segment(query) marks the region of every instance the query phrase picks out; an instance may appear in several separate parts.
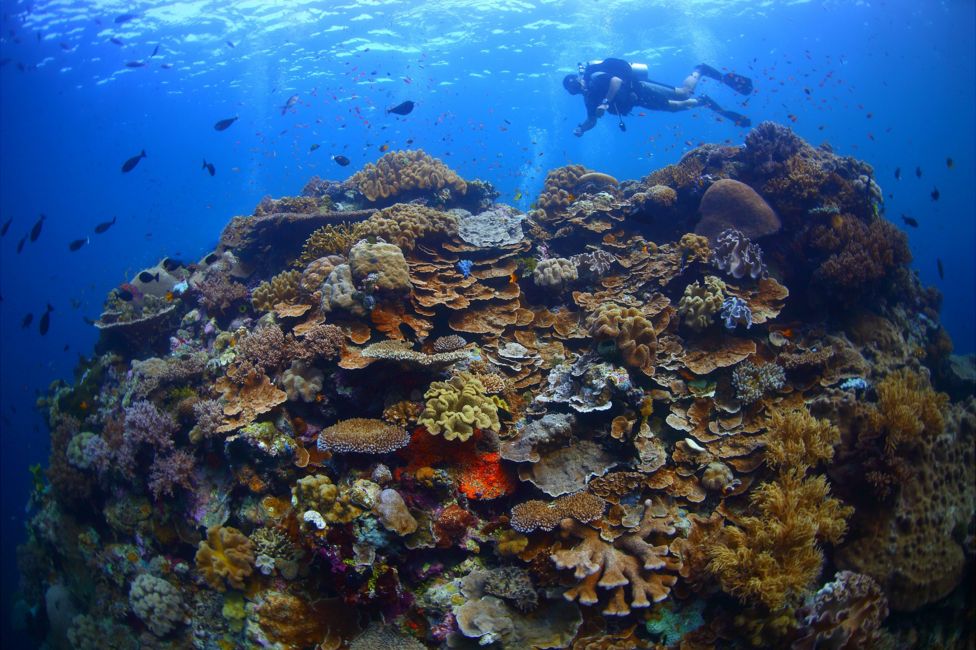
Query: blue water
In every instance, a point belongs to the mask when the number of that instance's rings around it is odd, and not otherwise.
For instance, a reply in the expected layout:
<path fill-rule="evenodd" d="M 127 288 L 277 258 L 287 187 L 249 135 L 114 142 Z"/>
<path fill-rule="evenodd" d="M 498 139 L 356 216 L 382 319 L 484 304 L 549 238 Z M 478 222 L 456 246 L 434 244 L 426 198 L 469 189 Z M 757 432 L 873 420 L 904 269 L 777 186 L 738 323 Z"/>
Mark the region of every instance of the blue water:
<path fill-rule="evenodd" d="M 621 178 L 639 178 L 703 142 L 741 143 L 747 132 L 704 112 L 627 116 L 625 133 L 609 118 L 578 140 L 571 132 L 584 115 L 580 100 L 565 93 L 559 81 L 581 61 L 613 55 L 649 64 L 651 79 L 676 84 L 700 61 L 753 76 L 757 91 L 745 105 L 728 89 L 705 79 L 698 90 L 753 119 L 784 122 L 809 141 L 870 162 L 885 193 L 887 217 L 903 228 L 902 213 L 917 218 L 921 227 L 909 230 L 918 275 L 944 292 L 943 320 L 960 352 L 973 352 L 976 232 L 974 194 L 974 2 L 736 2 L 731 0 L 602 2 L 481 1 L 331 2 L 3 2 L 0 46 L 0 221 L 14 220 L 0 244 L 0 305 L 2 452 L 3 618 L 17 581 L 12 549 L 20 538 L 29 484 L 28 464 L 46 460 L 47 431 L 33 401 L 55 378 L 70 378 L 79 354 L 89 354 L 97 336 L 83 318 L 97 318 L 106 291 L 166 254 L 193 261 L 210 250 L 230 216 L 250 213 L 262 196 L 296 195 L 313 174 L 339 180 L 382 155 L 380 148 L 423 148 L 467 178 L 489 179 L 507 201 L 527 209 L 548 169 L 574 161 Z M 18 255 L 15 247 L 42 213 L 47 215 L 41 235 Z M 408 117 L 387 116 L 384 109 L 410 98 L 418 105 Z M 48 302 L 54 307 L 49 334 L 41 338 L 37 323 Z M 144 149 L 147 155 L 130 174 L 120 173 L 122 162 Z M 116 216 L 119 222 L 104 235 L 93 234 L 94 225 Z M 224 133 L 213 130 L 216 120 L 239 116 Z M 340 153 L 352 159 L 349 168 L 338 167 L 329 156 Z M 80 251 L 68 252 L 69 241 L 92 237 Z M 113 20 L 124 12 L 140 17 L 118 25 Z M 292 94 L 299 101 L 282 116 L 281 108 Z M 200 167 L 204 158 L 216 167 L 213 178 Z M 26 313 L 35 314 L 29 329 L 20 328 Z M 937 275 L 936 258 L 943 260 L 945 280 Z"/>

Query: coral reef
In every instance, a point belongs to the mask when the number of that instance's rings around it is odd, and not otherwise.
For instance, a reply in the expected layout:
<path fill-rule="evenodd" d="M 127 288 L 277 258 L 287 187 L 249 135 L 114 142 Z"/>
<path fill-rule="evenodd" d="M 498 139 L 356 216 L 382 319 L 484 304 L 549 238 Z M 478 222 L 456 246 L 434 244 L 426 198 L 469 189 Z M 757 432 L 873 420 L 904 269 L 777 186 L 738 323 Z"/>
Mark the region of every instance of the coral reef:
<path fill-rule="evenodd" d="M 23 612 L 37 647 L 120 648 L 522 648 L 972 647 L 973 532 L 976 528 L 976 407 L 970 374 L 939 323 L 939 295 L 910 270 L 906 239 L 887 219 L 870 165 L 808 144 L 786 128 L 766 122 L 749 133 L 744 147 L 705 144 L 639 180 L 619 180 L 576 164 L 549 171 L 536 206 L 527 215 L 500 203 L 489 183 L 462 179 L 423 152 L 393 152 L 342 182 L 311 179 L 301 196 L 262 200 L 253 216 L 230 219 L 215 250 L 186 268 L 161 259 L 159 283 L 132 279 L 106 297 L 94 353 L 37 400 L 51 432 L 48 467 L 34 467 L 25 543 L 17 551 Z"/>

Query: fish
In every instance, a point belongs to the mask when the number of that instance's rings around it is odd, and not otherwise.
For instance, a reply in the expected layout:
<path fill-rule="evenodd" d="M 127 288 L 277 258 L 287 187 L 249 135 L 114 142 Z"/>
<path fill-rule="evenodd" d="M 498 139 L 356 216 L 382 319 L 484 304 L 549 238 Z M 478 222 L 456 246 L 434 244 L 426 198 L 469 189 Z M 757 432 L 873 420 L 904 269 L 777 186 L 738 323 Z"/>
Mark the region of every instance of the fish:
<path fill-rule="evenodd" d="M 110 37 L 110 42 L 119 46 L 123 46 L 124 44 L 122 40 L 120 38 L 116 37 L 112 37 L 111 39 Z"/>
<path fill-rule="evenodd" d="M 901 168 L 899 167 L 895 169 L 894 176 L 896 180 L 900 180 L 901 176 Z"/>
<path fill-rule="evenodd" d="M 22 320 L 21 326 L 25 329 L 30 326 L 33 320 L 33 313 L 27 313 Z"/>
<path fill-rule="evenodd" d="M 157 44 L 154 49 L 150 57 L 151 58 L 157 55 L 159 51 L 161 45 Z"/>
<path fill-rule="evenodd" d="M 921 168 L 917 166 L 915 172 L 915 174 L 917 178 L 921 178 L 922 176 L 922 172 Z"/>
<path fill-rule="evenodd" d="M 332 160 L 336 162 L 340 166 L 344 167 L 350 164 L 350 160 L 346 156 L 339 154 L 332 156 Z"/>
<path fill-rule="evenodd" d="M 523 194 L 521 190 L 517 190 L 514 195 L 514 200 L 518 201 L 522 198 Z"/>
<path fill-rule="evenodd" d="M 139 155 L 132 157 L 125 161 L 121 168 L 122 173 L 127 173 L 134 169 L 141 159 L 147 157 L 144 148 Z"/>
<path fill-rule="evenodd" d="M 313 152 L 320 148 L 320 145 L 317 143 L 313 143 L 310 147 L 309 152 Z"/>
<path fill-rule="evenodd" d="M 146 63 L 142 61 L 128 61 L 130 62 L 126 62 L 125 66 L 130 68 L 134 68 L 145 67 Z"/>
<path fill-rule="evenodd" d="M 389 144 L 384 144 L 380 146 L 379 149 L 380 152 L 384 152 L 388 151 L 390 147 Z"/>
<path fill-rule="evenodd" d="M 930 195 L 932 200 L 934 201 L 938 201 L 940 197 L 940 193 L 939 189 L 936 187 L 931 191 Z"/>
<path fill-rule="evenodd" d="M 129 21 L 136 19 L 140 17 L 138 14 L 121 14 L 115 18 L 114 22 L 117 24 L 122 24 Z"/>
<path fill-rule="evenodd" d="M 131 302 L 135 296 L 133 292 L 128 289 L 122 288 L 117 288 L 116 293 L 119 298 L 125 302 Z"/>
<path fill-rule="evenodd" d="M 947 157 L 946 160 L 946 165 L 948 169 L 953 169 L 954 165 L 954 161 L 951 157 Z"/>
<path fill-rule="evenodd" d="M 162 267 L 168 272 L 176 271 L 175 270 L 184 266 L 184 262 L 170 258 L 164 258 L 161 263 Z"/>
<path fill-rule="evenodd" d="M 387 114 L 392 113 L 399 115 L 404 116 L 408 114 L 413 110 L 415 106 L 415 102 L 408 100 L 386 110 Z"/>
<path fill-rule="evenodd" d="M 163 69 L 171 69 L 173 66 L 173 64 L 171 63 L 164 63 L 159 66 Z"/>
<path fill-rule="evenodd" d="M 88 237 L 81 239 L 77 239 L 71 242 L 68 247 L 70 252 L 75 252 L 79 250 L 90 241 Z"/>
<path fill-rule="evenodd" d="M 40 319 L 39 324 L 39 332 L 41 336 L 45 336 L 48 332 L 50 325 L 50 315 L 54 308 L 49 303 L 46 310 Z"/>
<path fill-rule="evenodd" d="M 140 272 L 138 276 L 137 276 L 139 281 L 145 284 L 147 284 L 154 281 L 158 282 L 160 278 L 159 272 L 152 274 L 148 271 L 145 270 Z"/>
<path fill-rule="evenodd" d="M 213 128 L 218 131 L 223 131 L 230 127 L 238 118 L 237 116 L 230 118 L 222 119 L 215 123 Z"/>
<path fill-rule="evenodd" d="M 43 224 L 47 215 L 41 214 L 39 219 L 34 225 L 31 230 L 29 234 L 30 242 L 35 242 L 39 237 L 42 230 Z"/>
<path fill-rule="evenodd" d="M 113 216 L 113 218 L 109 221 L 102 222 L 96 225 L 94 232 L 97 234 L 103 234 L 108 230 L 115 224 L 117 220 L 117 216 Z"/>
<path fill-rule="evenodd" d="M 937 258 L 937 269 L 940 280 L 944 279 L 944 269 L 942 260 L 939 258 Z"/>
<path fill-rule="evenodd" d="M 18 242 L 17 250 L 17 254 L 21 253 L 23 249 L 28 238 L 27 234 Z"/>
<path fill-rule="evenodd" d="M 281 108 L 281 115 L 285 115 L 288 110 L 296 104 L 300 96 L 296 94 L 289 97 L 286 102 Z"/>
<path fill-rule="evenodd" d="M 902 214 L 902 219 L 905 224 L 911 227 L 917 228 L 919 224 L 917 220 L 914 218 L 904 214 Z"/>
<path fill-rule="evenodd" d="M 211 176 L 214 176 L 216 172 L 214 165 L 212 163 L 208 163 L 204 158 L 202 168 L 207 170 Z"/>
<path fill-rule="evenodd" d="M 226 44 L 231 48 L 235 48 L 236 46 L 233 42 L 229 41 L 226 41 Z"/>
<path fill-rule="evenodd" d="M 0 229 L 0 238 L 6 235 L 12 222 L 13 218 L 9 218 L 3 225 Z"/>
<path fill-rule="evenodd" d="M 72 50 L 72 46 L 68 43 L 63 41 L 59 43 L 60 47 L 64 50 Z"/>

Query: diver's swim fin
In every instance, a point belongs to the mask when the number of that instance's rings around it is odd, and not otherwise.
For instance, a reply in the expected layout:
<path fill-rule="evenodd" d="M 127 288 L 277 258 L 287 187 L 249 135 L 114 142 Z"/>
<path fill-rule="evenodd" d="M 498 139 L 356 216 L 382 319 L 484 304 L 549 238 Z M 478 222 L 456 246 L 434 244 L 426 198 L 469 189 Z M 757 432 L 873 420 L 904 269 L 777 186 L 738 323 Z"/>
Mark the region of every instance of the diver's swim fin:
<path fill-rule="evenodd" d="M 695 67 L 695 71 L 696 71 L 701 75 L 718 81 L 722 81 L 722 76 L 720 72 L 714 68 L 706 64 L 700 64 Z"/>
<path fill-rule="evenodd" d="M 728 86 L 737 92 L 744 95 L 750 95 L 753 91 L 753 85 L 752 80 L 747 77 L 730 72 L 722 76 L 721 81 Z"/>
<path fill-rule="evenodd" d="M 747 127 L 751 126 L 751 120 L 746 116 L 724 109 L 715 106 L 712 110 L 723 117 L 733 122 L 736 126 L 743 127 Z"/>

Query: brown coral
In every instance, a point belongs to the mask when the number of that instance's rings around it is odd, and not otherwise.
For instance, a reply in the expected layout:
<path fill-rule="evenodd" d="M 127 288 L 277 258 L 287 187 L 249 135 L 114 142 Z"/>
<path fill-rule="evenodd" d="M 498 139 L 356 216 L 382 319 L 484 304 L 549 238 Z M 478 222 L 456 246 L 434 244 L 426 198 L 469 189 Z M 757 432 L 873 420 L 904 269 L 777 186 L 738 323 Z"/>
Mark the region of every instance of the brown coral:
<path fill-rule="evenodd" d="M 699 207 L 702 217 L 695 229 L 696 234 L 704 236 L 714 241 L 721 232 L 730 228 L 739 229 L 748 239 L 755 239 L 780 231 L 781 222 L 773 210 L 757 192 L 744 183 L 730 179 L 720 179 L 712 184 L 702 197 Z"/>
<path fill-rule="evenodd" d="M 681 251 L 682 258 L 686 263 L 699 262 L 704 264 L 709 262 L 712 252 L 709 243 L 708 237 L 692 233 L 687 233 L 682 235 L 678 243 L 679 250 Z"/>
<path fill-rule="evenodd" d="M 299 300 L 302 272 L 294 271 L 285 271 L 258 285 L 252 293 L 252 303 L 255 308 L 262 311 L 271 311 L 278 303 L 293 304 Z"/>
<path fill-rule="evenodd" d="M 403 427 L 388 424 L 382 420 L 359 418 L 354 418 L 341 421 L 322 430 L 319 435 L 317 445 L 320 450 L 342 453 L 357 453 L 378 454 L 387 453 L 406 446 L 411 438 Z"/>
<path fill-rule="evenodd" d="M 227 419 L 216 431 L 220 433 L 232 431 L 252 422 L 260 415 L 270 411 L 277 406 L 287 401 L 287 394 L 274 386 L 266 375 L 260 375 L 259 379 L 253 380 L 241 385 L 235 383 L 226 377 L 222 377 L 216 382 L 215 387 L 221 393 L 224 404 L 223 412 Z"/>
<path fill-rule="evenodd" d="M 207 530 L 207 541 L 200 541 L 195 558 L 197 569 L 214 589 L 223 592 L 227 586 L 237 589 L 244 589 L 244 579 L 253 573 L 255 559 L 252 542 L 240 531 L 233 527 L 213 526 Z"/>
<path fill-rule="evenodd" d="M 552 501 L 531 500 L 517 505 L 512 509 L 511 527 L 522 534 L 538 530 L 551 531 L 557 527 L 563 519 L 568 518 L 581 523 L 588 523 L 602 517 L 606 507 L 606 502 L 597 496 L 584 491 L 560 497 Z"/>
<path fill-rule="evenodd" d="M 556 212 L 569 206 L 575 197 L 571 192 L 577 185 L 579 180 L 588 170 L 581 165 L 569 165 L 549 171 L 544 182 L 544 188 L 537 201 L 539 208 L 547 213 Z"/>
<path fill-rule="evenodd" d="M 390 151 L 379 159 L 376 164 L 368 164 L 349 179 L 348 183 L 358 188 L 365 198 L 371 202 L 394 198 L 416 190 L 429 190 L 436 191 L 447 188 L 457 195 L 464 195 L 467 190 L 467 183 L 441 161 L 432 157 L 421 150 Z"/>
<path fill-rule="evenodd" d="M 767 462 L 771 467 L 784 469 L 797 468 L 804 470 L 816 466 L 819 462 L 833 458 L 834 448 L 840 441 L 840 430 L 829 421 L 816 419 L 804 408 L 787 411 L 779 410 L 773 412 L 767 424 L 768 429 L 766 453 Z"/>
<path fill-rule="evenodd" d="M 354 233 L 354 225 L 350 223 L 341 223 L 339 224 L 329 224 L 313 231 L 305 241 L 302 252 L 296 262 L 297 266 L 305 266 L 317 259 L 334 256 L 345 256 L 356 241 Z"/>
<path fill-rule="evenodd" d="M 635 307 L 623 308 L 612 304 L 601 306 L 591 317 L 589 326 L 591 335 L 598 341 L 613 341 L 621 357 L 626 364 L 639 369 L 646 375 L 652 375 L 654 371 L 653 363 L 657 340 L 657 333 L 652 323 Z"/>
<path fill-rule="evenodd" d="M 356 225 L 354 232 L 357 239 L 378 237 L 397 246 L 404 251 L 412 251 L 419 241 L 431 240 L 439 237 L 450 238 L 458 234 L 458 219 L 455 215 L 420 205 L 399 203 L 379 211 L 366 220 Z"/>

